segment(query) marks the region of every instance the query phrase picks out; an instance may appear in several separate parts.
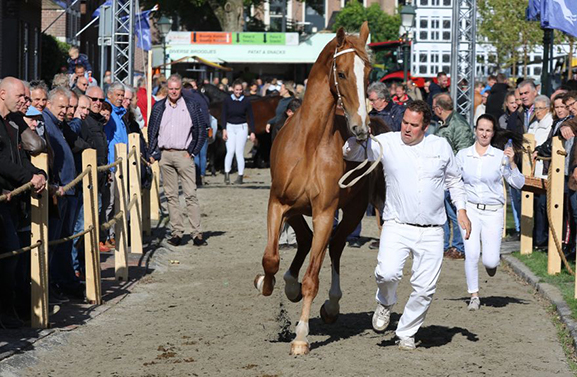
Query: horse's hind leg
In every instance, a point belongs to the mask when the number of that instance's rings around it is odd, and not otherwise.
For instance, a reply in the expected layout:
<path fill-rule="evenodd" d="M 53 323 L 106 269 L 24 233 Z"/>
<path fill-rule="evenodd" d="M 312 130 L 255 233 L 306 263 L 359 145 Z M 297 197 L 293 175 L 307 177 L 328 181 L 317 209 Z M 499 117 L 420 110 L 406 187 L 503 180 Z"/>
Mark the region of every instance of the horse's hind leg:
<path fill-rule="evenodd" d="M 329 291 L 329 298 L 325 301 L 320 310 L 321 319 L 326 323 L 334 323 L 337 319 L 339 314 L 340 308 L 339 302 L 342 296 L 342 292 L 340 286 L 340 260 L 346 241 L 347 236 L 353 231 L 361 220 L 366 209 L 366 204 L 364 200 L 359 200 L 358 202 L 352 203 L 343 209 L 343 218 L 336 229 L 331 240 L 329 247 L 329 253 L 331 260 L 331 272 L 332 276 L 331 281 L 331 285 Z"/>
<path fill-rule="evenodd" d="M 256 287 L 264 296 L 268 296 L 272 294 L 274 288 L 275 280 L 274 275 L 278 272 L 280 259 L 278 250 L 280 229 L 282 224 L 284 212 L 284 206 L 280 204 L 277 200 L 271 197 L 269 201 L 267 217 L 267 245 L 263 256 L 262 263 L 265 274 L 264 275 L 257 275 L 254 281 Z"/>
<path fill-rule="evenodd" d="M 298 248 L 290 267 L 284 275 L 285 285 L 285 293 L 288 299 L 293 302 L 299 302 L 302 298 L 301 285 L 298 281 L 299 272 L 310 250 L 313 236 L 313 233 L 302 215 L 296 215 L 287 220 L 288 224 L 292 227 L 295 232 L 297 241 Z"/>

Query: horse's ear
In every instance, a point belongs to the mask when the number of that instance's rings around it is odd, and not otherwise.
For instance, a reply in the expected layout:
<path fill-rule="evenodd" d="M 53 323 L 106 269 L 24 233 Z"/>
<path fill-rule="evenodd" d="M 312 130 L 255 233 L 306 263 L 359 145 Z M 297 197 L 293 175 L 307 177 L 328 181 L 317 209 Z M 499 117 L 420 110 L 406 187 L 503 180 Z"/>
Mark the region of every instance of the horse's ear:
<path fill-rule="evenodd" d="M 344 30 L 343 27 L 340 27 L 337 32 L 336 38 L 337 40 L 337 47 L 341 47 L 344 44 L 346 35 Z"/>
<path fill-rule="evenodd" d="M 368 38 L 369 32 L 368 21 L 365 21 L 362 25 L 360 30 L 360 34 L 359 36 L 361 40 L 362 42 L 363 40 L 363 44 L 366 44 Z"/>

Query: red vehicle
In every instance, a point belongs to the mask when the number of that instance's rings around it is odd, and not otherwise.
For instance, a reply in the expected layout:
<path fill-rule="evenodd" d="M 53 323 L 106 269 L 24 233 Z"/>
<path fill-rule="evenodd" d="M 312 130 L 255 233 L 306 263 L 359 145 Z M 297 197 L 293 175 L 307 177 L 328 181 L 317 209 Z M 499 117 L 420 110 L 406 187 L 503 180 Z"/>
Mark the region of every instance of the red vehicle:
<path fill-rule="evenodd" d="M 403 47 L 410 48 L 411 41 L 395 40 L 392 41 L 376 42 L 368 44 L 372 51 L 373 69 L 369 80 L 373 82 L 378 80 L 385 83 L 398 82 L 405 82 L 403 66 Z M 409 63 L 408 78 L 412 80 L 418 87 L 423 87 L 425 82 L 425 78 L 411 76 L 410 67 L 410 52 L 409 55 Z"/>

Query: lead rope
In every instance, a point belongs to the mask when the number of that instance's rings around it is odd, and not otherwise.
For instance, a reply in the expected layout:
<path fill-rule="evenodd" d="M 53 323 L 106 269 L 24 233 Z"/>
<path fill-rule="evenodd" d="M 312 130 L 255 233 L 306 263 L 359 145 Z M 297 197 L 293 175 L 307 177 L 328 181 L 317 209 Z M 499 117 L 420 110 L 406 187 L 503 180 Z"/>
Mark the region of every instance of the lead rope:
<path fill-rule="evenodd" d="M 372 172 L 377 166 L 381 160 L 383 156 L 383 147 L 376 137 L 369 135 L 370 139 L 377 143 L 380 149 L 379 158 L 375 160 L 369 168 L 362 174 L 358 177 L 354 179 L 349 183 L 345 185 L 343 182 L 347 180 L 353 173 L 365 167 L 369 163 L 367 147 L 363 146 L 365 150 L 365 160 L 359 165 L 353 169 L 345 173 L 338 182 L 339 187 L 342 189 L 350 188 L 354 185 L 360 180 Z"/>

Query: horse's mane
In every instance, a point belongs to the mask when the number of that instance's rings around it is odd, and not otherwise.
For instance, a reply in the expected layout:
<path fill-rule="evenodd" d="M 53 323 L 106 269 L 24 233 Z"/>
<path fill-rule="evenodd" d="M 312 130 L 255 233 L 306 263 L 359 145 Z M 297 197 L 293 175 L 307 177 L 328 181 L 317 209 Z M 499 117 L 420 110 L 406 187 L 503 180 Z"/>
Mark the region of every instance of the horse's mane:
<path fill-rule="evenodd" d="M 524 149 L 523 145 L 524 139 L 523 135 L 497 126 L 493 137 L 491 141 L 491 145 L 496 148 L 503 150 L 508 140 L 512 140 L 514 150 L 516 154 L 520 151 L 523 151 Z"/>

